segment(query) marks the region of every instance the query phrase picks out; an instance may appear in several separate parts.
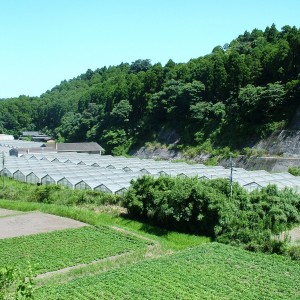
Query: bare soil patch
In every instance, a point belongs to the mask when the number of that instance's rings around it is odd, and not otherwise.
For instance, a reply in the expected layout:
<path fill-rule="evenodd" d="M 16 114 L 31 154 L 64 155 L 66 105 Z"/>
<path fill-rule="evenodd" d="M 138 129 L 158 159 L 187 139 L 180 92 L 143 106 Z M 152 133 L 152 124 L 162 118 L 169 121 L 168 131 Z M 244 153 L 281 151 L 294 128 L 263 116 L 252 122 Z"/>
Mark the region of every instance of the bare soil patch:
<path fill-rule="evenodd" d="M 119 258 L 127 256 L 131 252 L 128 252 L 124 253 L 97 260 L 95 260 L 89 263 L 84 263 L 69 267 L 68 267 L 61 269 L 37 275 L 36 278 L 38 279 L 42 279 L 60 274 L 64 274 L 69 272 L 73 270 L 82 268 L 97 264 L 98 263 L 108 261 L 114 261 L 118 259 Z"/>
<path fill-rule="evenodd" d="M 293 229 L 289 231 L 288 232 L 289 235 L 291 239 L 292 244 L 294 242 L 298 242 L 296 241 L 300 240 L 300 227 L 297 227 Z"/>
<path fill-rule="evenodd" d="M 35 234 L 42 233 L 70 228 L 77 228 L 87 226 L 87 224 L 81 222 L 66 218 L 39 212 L 32 212 L 24 214 L 16 215 L 20 212 L 14 211 L 10 211 L 6 210 L 0 209 L 0 215 L 6 213 L 8 214 L 6 217 L 0 218 L 0 239 Z M 11 217 L 9 214 L 14 214 Z"/>
<path fill-rule="evenodd" d="M 12 210 L 4 209 L 0 208 L 0 217 L 2 217 L 6 216 L 20 214 L 24 212 L 22 212 Z"/>

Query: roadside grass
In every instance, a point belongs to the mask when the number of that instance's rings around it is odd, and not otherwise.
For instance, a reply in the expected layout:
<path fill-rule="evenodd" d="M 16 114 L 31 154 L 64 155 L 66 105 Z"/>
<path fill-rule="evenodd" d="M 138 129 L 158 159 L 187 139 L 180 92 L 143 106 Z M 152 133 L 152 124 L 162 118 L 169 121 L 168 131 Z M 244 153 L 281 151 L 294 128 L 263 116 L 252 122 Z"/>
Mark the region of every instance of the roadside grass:
<path fill-rule="evenodd" d="M 56 215 L 73 219 L 95 226 L 111 226 L 123 228 L 144 237 L 157 242 L 166 250 L 176 251 L 202 244 L 211 241 L 208 237 L 192 235 L 163 229 L 144 223 L 114 214 L 104 213 L 98 213 L 87 209 L 74 206 L 70 206 L 51 204 L 40 203 L 34 202 L 16 201 L 0 199 L 0 207 L 13 210 L 24 211 L 38 211 Z"/>

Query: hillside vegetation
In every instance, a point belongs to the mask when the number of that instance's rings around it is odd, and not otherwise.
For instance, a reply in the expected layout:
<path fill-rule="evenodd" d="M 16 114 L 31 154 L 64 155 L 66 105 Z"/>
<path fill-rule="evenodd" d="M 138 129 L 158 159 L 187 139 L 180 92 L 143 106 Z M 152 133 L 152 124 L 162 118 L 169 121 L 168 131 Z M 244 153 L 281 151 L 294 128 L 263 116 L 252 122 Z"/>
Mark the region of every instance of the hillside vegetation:
<path fill-rule="evenodd" d="M 266 136 L 275 130 L 287 128 L 300 102 L 300 30 L 295 27 L 285 26 L 279 31 L 274 24 L 264 30 L 255 29 L 251 32 L 246 32 L 227 45 L 215 47 L 211 53 L 203 57 L 192 59 L 186 63 L 176 63 L 171 60 L 164 66 L 159 63 L 153 64 L 147 59 L 139 59 L 133 62 L 91 70 L 69 81 L 64 80 L 57 86 L 38 97 L 21 96 L 15 99 L 7 99 L 0 102 L 0 130 L 18 136 L 21 130 L 39 130 L 52 135 L 62 141 L 96 141 L 103 145 L 108 153 L 119 154 L 127 152 L 129 148 L 148 141 L 152 142 L 157 140 L 157 135 L 161 129 L 173 129 L 180 138 L 179 146 L 199 146 L 209 151 L 211 146 L 218 147 L 228 146 L 234 149 L 250 145 L 259 138 Z"/>

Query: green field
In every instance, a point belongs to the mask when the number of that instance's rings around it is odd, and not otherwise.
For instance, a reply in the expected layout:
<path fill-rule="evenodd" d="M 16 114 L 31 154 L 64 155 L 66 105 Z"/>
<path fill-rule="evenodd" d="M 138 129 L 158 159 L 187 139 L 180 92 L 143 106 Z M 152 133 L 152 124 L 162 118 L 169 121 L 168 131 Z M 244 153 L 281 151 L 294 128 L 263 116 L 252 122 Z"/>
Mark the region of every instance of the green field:
<path fill-rule="evenodd" d="M 88 263 L 100 259 L 139 249 L 146 246 L 146 242 L 133 236 L 129 236 L 104 226 L 99 227 L 84 227 L 77 229 L 69 229 L 47 233 L 11 238 L 0 240 L 0 265 L 10 266 L 19 265 L 25 265 L 29 262 L 35 274 L 61 269 L 65 267 L 77 265 L 83 263 Z"/>
<path fill-rule="evenodd" d="M 67 283 L 41 287 L 36 290 L 35 299 L 160 299 L 294 299 L 300 299 L 300 264 L 279 256 L 253 253 L 240 249 L 216 243 L 209 243 L 155 259 L 148 260 L 109 271 L 92 276 L 76 279 Z"/>

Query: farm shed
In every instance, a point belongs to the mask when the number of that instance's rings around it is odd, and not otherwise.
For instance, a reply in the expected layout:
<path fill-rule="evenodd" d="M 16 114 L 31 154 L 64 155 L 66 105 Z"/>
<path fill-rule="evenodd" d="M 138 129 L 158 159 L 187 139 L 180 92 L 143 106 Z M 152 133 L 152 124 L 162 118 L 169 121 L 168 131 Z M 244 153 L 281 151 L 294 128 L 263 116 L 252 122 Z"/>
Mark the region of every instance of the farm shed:
<path fill-rule="evenodd" d="M 40 132 L 38 131 L 26 131 L 22 132 L 22 137 L 31 137 L 35 136 L 40 135 Z"/>
<path fill-rule="evenodd" d="M 14 140 L 14 139 L 13 135 L 1 134 L 0 135 L 0 141 L 10 141 Z"/>
<path fill-rule="evenodd" d="M 55 149 L 53 148 L 43 147 L 39 147 L 35 145 L 35 147 L 18 148 L 14 148 L 9 151 L 9 154 L 12 156 L 18 156 L 16 157 L 23 155 L 31 153 L 32 154 L 38 154 L 47 153 L 45 152 L 51 153 L 55 152 Z"/>
<path fill-rule="evenodd" d="M 33 136 L 32 139 L 33 141 L 38 142 L 46 142 L 52 140 L 52 137 L 46 135 L 40 134 L 39 135 Z"/>
<path fill-rule="evenodd" d="M 101 155 L 104 150 L 99 144 L 94 142 L 89 142 L 91 143 L 60 143 L 56 144 L 57 151 L 58 153 L 69 152 L 84 153 L 93 154 L 97 154 Z"/>

